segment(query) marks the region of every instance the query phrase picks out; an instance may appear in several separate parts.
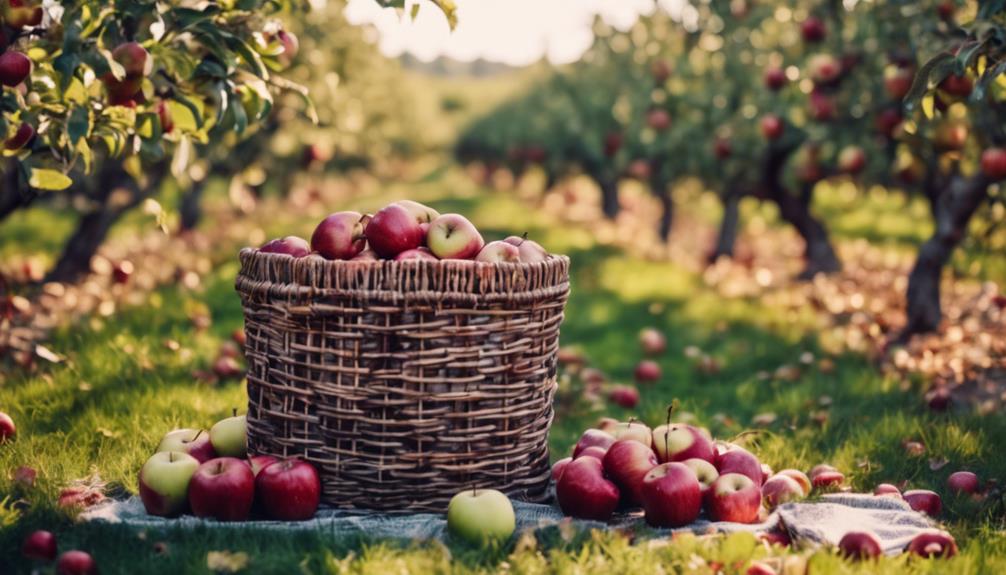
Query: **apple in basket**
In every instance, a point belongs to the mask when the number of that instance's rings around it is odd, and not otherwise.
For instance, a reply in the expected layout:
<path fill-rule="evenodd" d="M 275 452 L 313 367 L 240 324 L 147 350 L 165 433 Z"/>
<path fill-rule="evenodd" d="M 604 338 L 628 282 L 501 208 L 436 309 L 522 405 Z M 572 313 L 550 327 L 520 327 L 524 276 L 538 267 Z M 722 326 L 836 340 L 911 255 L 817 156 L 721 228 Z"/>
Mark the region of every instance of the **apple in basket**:
<path fill-rule="evenodd" d="M 154 452 L 180 452 L 185 453 L 193 457 L 201 463 L 216 457 L 216 453 L 211 442 L 209 433 L 204 430 L 188 429 L 177 429 L 167 433 L 162 439 Z"/>
<path fill-rule="evenodd" d="M 646 521 L 649 525 L 657 527 L 677 527 L 689 524 L 697 519 L 701 511 L 702 505 L 701 486 L 694 472 L 683 463 L 671 462 L 659 465 L 650 470 L 643 479 L 642 498 Z"/>
<path fill-rule="evenodd" d="M 325 258 L 329 260 L 345 260 L 352 259 L 364 250 L 367 241 L 363 234 L 371 218 L 354 211 L 344 211 L 331 214 L 321 221 L 315 229 L 311 239 L 311 248 Z"/>
<path fill-rule="evenodd" d="M 486 244 L 478 253 L 475 257 L 475 261 L 490 263 L 499 263 L 503 262 L 510 263 L 517 263 L 521 261 L 518 247 L 509 243 L 502 241 L 493 241 Z"/>
<path fill-rule="evenodd" d="M 218 456 L 244 458 L 247 454 L 247 434 L 246 415 L 237 416 L 235 411 L 235 415 L 219 421 L 211 427 L 209 435 L 213 448 Z"/>
<path fill-rule="evenodd" d="M 758 485 L 749 477 L 740 473 L 727 473 L 720 475 L 712 485 L 706 496 L 707 509 L 712 519 L 718 521 L 727 521 L 741 523 L 752 523 L 757 520 L 761 507 L 762 496 Z"/>
<path fill-rule="evenodd" d="M 560 507 L 564 514 L 578 518 L 608 521 L 620 501 L 620 492 L 617 486 L 604 476 L 602 462 L 594 457 L 580 457 L 567 464 L 556 486 L 556 496 Z"/>
<path fill-rule="evenodd" d="M 141 469 L 139 475 L 139 493 L 147 514 L 162 516 L 175 516 L 184 511 L 188 503 L 188 490 L 192 477 L 201 464 L 195 457 L 185 453 L 176 451 L 161 451 L 151 456 Z"/>
<path fill-rule="evenodd" d="M 255 474 L 255 497 L 267 516 L 272 519 L 288 521 L 306 520 L 314 516 L 320 503 L 321 491 L 320 479 L 313 465 L 298 459 L 285 459 L 271 463 Z"/>
<path fill-rule="evenodd" d="M 428 231 L 430 223 L 441 215 L 438 211 L 423 204 L 410 200 L 400 200 L 393 203 L 403 208 L 413 216 L 423 230 L 424 234 Z"/>
<path fill-rule="evenodd" d="M 369 247 L 379 256 L 383 258 L 392 258 L 401 253 L 421 246 L 426 235 L 417 218 L 404 207 L 397 204 L 391 204 L 378 211 L 370 220 L 365 229 L 365 233 Z"/>
<path fill-rule="evenodd" d="M 527 239 L 525 233 L 525 237 L 513 236 L 506 237 L 503 241 L 518 248 L 519 256 L 519 260 L 524 263 L 534 263 L 544 261 L 549 258 L 549 254 L 541 245 L 534 241 Z"/>
<path fill-rule="evenodd" d="M 516 523 L 515 514 L 510 499 L 498 490 L 474 488 L 457 493 L 449 502 L 447 514 L 447 527 L 451 535 L 475 544 L 482 544 L 491 541 L 502 541 L 510 538 L 515 529 Z"/>
<path fill-rule="evenodd" d="M 221 521 L 243 521 L 249 518 L 254 498 L 255 477 L 249 465 L 240 459 L 229 457 L 222 457 L 210 460 L 200 465 L 191 478 L 188 495 L 190 507 L 196 516 L 214 518 Z"/>
<path fill-rule="evenodd" d="M 444 214 L 434 220 L 431 224 L 426 237 L 427 245 L 432 252 L 440 259 L 472 259 L 481 251 L 485 243 L 481 235 L 473 224 L 464 216 L 457 214 Z"/>
<path fill-rule="evenodd" d="M 273 253 L 290 255 L 297 258 L 307 256 L 311 251 L 311 247 L 306 240 L 296 236 L 286 236 L 288 237 L 274 239 L 262 245 L 259 249 L 260 252 L 267 253 Z"/>

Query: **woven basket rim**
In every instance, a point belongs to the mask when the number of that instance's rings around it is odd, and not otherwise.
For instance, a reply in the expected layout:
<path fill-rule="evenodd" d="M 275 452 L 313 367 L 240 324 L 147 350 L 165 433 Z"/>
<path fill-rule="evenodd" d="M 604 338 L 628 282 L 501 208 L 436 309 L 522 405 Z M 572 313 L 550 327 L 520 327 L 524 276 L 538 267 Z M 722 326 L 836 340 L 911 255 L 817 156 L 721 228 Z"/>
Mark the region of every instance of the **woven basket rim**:
<path fill-rule="evenodd" d="M 358 268 L 371 268 L 422 267 L 498 267 L 514 269 L 530 269 L 537 267 L 555 265 L 561 262 L 568 264 L 570 260 L 568 256 L 561 254 L 548 254 L 549 258 L 541 262 L 484 262 L 467 259 L 453 259 L 423 260 L 414 259 L 398 261 L 389 259 L 367 260 L 329 260 L 316 253 L 312 253 L 306 256 L 298 257 L 283 253 L 263 252 L 258 248 L 250 247 L 240 249 L 239 258 L 242 262 L 249 258 L 263 258 L 267 260 L 284 261 L 292 263 L 303 262 L 316 262 L 314 266 L 323 263 L 328 266 Z"/>

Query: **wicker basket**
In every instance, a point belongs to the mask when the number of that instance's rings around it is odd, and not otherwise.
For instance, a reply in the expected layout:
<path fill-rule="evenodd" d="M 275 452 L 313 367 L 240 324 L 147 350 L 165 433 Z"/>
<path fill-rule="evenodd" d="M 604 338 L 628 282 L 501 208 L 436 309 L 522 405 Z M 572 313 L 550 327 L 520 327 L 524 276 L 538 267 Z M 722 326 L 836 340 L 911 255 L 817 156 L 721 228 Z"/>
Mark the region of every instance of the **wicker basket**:
<path fill-rule="evenodd" d="M 569 258 L 557 256 L 535 264 L 479 264 L 464 261 L 334 262 L 313 256 L 299 259 L 244 248 L 236 286 L 244 306 L 249 405 L 248 414 L 249 452 L 303 457 L 316 465 L 322 478 L 324 502 L 334 506 L 407 511 L 444 510 L 453 494 L 469 486 L 491 487 L 523 500 L 540 501 L 546 498 L 549 473 L 547 438 L 553 414 L 559 327 L 569 290 Z"/>

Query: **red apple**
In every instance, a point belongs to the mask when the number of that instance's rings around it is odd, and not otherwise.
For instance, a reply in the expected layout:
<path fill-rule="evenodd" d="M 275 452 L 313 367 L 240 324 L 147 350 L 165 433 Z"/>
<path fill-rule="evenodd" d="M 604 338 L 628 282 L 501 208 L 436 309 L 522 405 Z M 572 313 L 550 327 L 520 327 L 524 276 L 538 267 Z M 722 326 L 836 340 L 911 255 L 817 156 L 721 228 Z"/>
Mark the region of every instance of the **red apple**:
<path fill-rule="evenodd" d="M 939 83 L 938 89 L 950 96 L 954 98 L 965 98 L 969 96 L 973 90 L 973 81 L 966 75 L 957 75 L 951 74 Z"/>
<path fill-rule="evenodd" d="M 829 464 L 823 463 L 814 466 L 810 471 L 808 475 L 812 479 L 817 475 L 823 472 L 830 472 L 837 471 L 837 469 Z"/>
<path fill-rule="evenodd" d="M 791 546 L 792 542 L 790 535 L 785 529 L 778 529 L 763 533 L 759 537 L 759 539 L 771 545 L 776 545 L 786 547 Z"/>
<path fill-rule="evenodd" d="M 4 443 L 9 439 L 14 437 L 16 433 L 16 427 L 12 418 L 7 414 L 3 412 L 0 412 L 0 443 Z"/>
<path fill-rule="evenodd" d="M 57 542 L 55 537 L 50 531 L 38 530 L 29 534 L 24 540 L 21 549 L 23 556 L 29 559 L 45 561 L 50 561 L 56 558 L 57 554 Z"/>
<path fill-rule="evenodd" d="M 825 23 L 820 19 L 814 16 L 810 16 L 801 23 L 801 33 L 805 42 L 812 43 L 816 43 L 821 41 L 825 38 L 827 31 Z"/>
<path fill-rule="evenodd" d="M 30 124 L 25 122 L 20 124 L 14 135 L 7 139 L 4 143 L 4 149 L 13 151 L 21 149 L 29 143 L 34 137 L 36 133 L 34 127 Z"/>
<path fill-rule="evenodd" d="M 772 468 L 767 464 L 761 462 L 761 484 L 763 485 L 768 479 L 774 475 Z"/>
<path fill-rule="evenodd" d="M 368 228 L 369 217 L 354 211 L 344 211 L 331 214 L 321 221 L 315 229 L 311 238 L 311 249 L 327 259 L 332 260 L 345 260 L 353 258 L 361 252 L 366 245 L 367 240 L 364 236 L 364 230 Z"/>
<path fill-rule="evenodd" d="M 778 573 L 774 567 L 765 562 L 759 561 L 755 561 L 750 564 L 745 572 L 745 575 L 778 575 Z"/>
<path fill-rule="evenodd" d="M 310 254 L 311 248 L 307 241 L 297 236 L 286 236 L 288 237 L 274 239 L 261 246 L 259 252 L 285 254 L 297 258 L 306 256 Z"/>
<path fill-rule="evenodd" d="M 572 457 L 567 457 L 559 460 L 555 462 L 552 466 L 551 470 L 551 474 L 552 480 L 556 482 L 560 479 L 563 472 L 565 468 L 573 459 Z"/>
<path fill-rule="evenodd" d="M 519 248 L 513 244 L 500 240 L 487 243 L 478 253 L 474 259 L 477 261 L 491 263 L 517 263 L 521 261 Z"/>
<path fill-rule="evenodd" d="M 393 260 L 398 261 L 417 260 L 422 261 L 440 261 L 428 248 L 422 247 L 413 249 L 407 250 L 398 254 Z"/>
<path fill-rule="evenodd" d="M 595 445 L 586 448 L 580 451 L 579 454 L 574 457 L 574 459 L 578 459 L 582 457 L 591 457 L 595 458 L 599 460 L 603 460 L 607 452 L 606 448 L 599 446 Z"/>
<path fill-rule="evenodd" d="M 254 481 L 255 496 L 268 517 L 275 520 L 288 521 L 307 520 L 314 516 L 320 503 L 321 491 L 320 479 L 314 466 L 302 460 L 292 458 L 278 461 L 267 466 L 258 473 Z"/>
<path fill-rule="evenodd" d="M 704 497 L 711 486 L 720 475 L 713 464 L 705 460 L 697 458 L 691 458 L 682 462 L 685 466 L 692 470 L 700 484 L 701 490 Z"/>
<path fill-rule="evenodd" d="M 644 360 L 638 363 L 634 372 L 635 380 L 641 383 L 650 383 L 658 381 L 661 377 L 661 369 L 658 363 L 651 360 Z"/>
<path fill-rule="evenodd" d="M 266 455 L 255 455 L 250 457 L 247 461 L 255 476 L 258 476 L 260 471 L 269 465 L 278 461 L 278 459 L 271 455 Z"/>
<path fill-rule="evenodd" d="M 781 137 L 784 131 L 784 125 L 781 119 L 777 116 L 773 114 L 768 114 L 763 116 L 760 123 L 761 133 L 766 139 L 771 141 L 776 140 Z"/>
<path fill-rule="evenodd" d="M 843 556 L 856 560 L 861 560 L 877 558 L 883 554 L 883 550 L 880 541 L 873 533 L 858 531 L 850 531 L 843 536 L 839 542 L 838 547 Z"/>
<path fill-rule="evenodd" d="M 958 549 L 954 539 L 949 533 L 943 532 L 923 532 L 915 537 L 909 544 L 907 548 L 908 552 L 913 553 L 919 556 L 930 558 L 934 557 L 943 558 L 954 557 L 957 553 Z"/>
<path fill-rule="evenodd" d="M 420 247 L 427 237 L 414 215 L 400 205 L 392 204 L 383 208 L 375 214 L 366 225 L 365 234 L 369 247 L 382 258 L 392 258 L 402 252 Z"/>
<path fill-rule="evenodd" d="M 774 509 L 775 507 L 784 503 L 801 499 L 805 496 L 802 486 L 795 480 L 791 476 L 779 474 L 769 478 L 761 488 L 762 497 L 766 505 L 770 509 Z"/>
<path fill-rule="evenodd" d="M 210 434 L 203 429 L 177 429 L 167 432 L 158 445 L 154 452 L 166 452 L 175 451 L 185 453 L 192 456 L 201 463 L 205 462 L 216 457 L 210 438 Z"/>
<path fill-rule="evenodd" d="M 627 385 L 617 385 L 612 388 L 609 394 L 609 399 L 614 403 L 624 408 L 629 409 L 635 408 L 639 401 L 639 392 L 635 387 Z"/>
<path fill-rule="evenodd" d="M 660 84 L 664 83 L 669 77 L 672 71 L 671 65 L 666 60 L 657 60 L 651 63 L 650 71 L 655 83 Z"/>
<path fill-rule="evenodd" d="M 14 51 L 7 51 L 0 55 L 0 81 L 4 86 L 13 87 L 18 85 L 25 81 L 30 75 L 32 68 L 32 62 L 27 56 L 20 52 Z"/>
<path fill-rule="evenodd" d="M 829 95 L 814 89 L 809 96 L 808 103 L 808 108 L 811 118 L 820 122 L 826 122 L 835 118 L 837 111 L 834 99 Z"/>
<path fill-rule="evenodd" d="M 1006 149 L 998 147 L 995 147 L 984 150 L 981 156 L 981 167 L 984 174 L 988 177 L 995 180 L 1000 180 L 1006 177 Z"/>
<path fill-rule="evenodd" d="M 835 57 L 829 54 L 817 54 L 810 57 L 807 64 L 808 74 L 811 79 L 815 84 L 827 86 L 835 83 L 841 75 L 842 71 L 842 65 Z"/>
<path fill-rule="evenodd" d="M 951 0 L 944 0 L 937 5 L 937 12 L 939 17 L 943 20 L 950 20 L 953 18 L 956 8 L 955 3 Z"/>
<path fill-rule="evenodd" d="M 806 474 L 799 470 L 793 469 L 785 469 L 778 472 L 776 475 L 784 475 L 789 477 L 798 483 L 800 486 L 804 496 L 806 496 L 810 494 L 812 488 L 812 484 L 810 478 Z"/>
<path fill-rule="evenodd" d="M 37 4 L 33 5 L 24 0 L 9 0 L 6 16 L 6 24 L 15 30 L 19 30 L 26 27 L 35 27 L 41 25 L 43 18 L 43 7 Z"/>
<path fill-rule="evenodd" d="M 893 100 L 901 100 L 906 96 L 910 89 L 914 80 L 915 72 L 913 68 L 908 66 L 891 66 L 884 70 L 884 87 L 889 97 Z"/>
<path fill-rule="evenodd" d="M 426 236 L 426 243 L 429 248 L 439 259 L 473 259 L 481 250 L 485 243 L 481 235 L 474 225 L 464 216 L 457 214 L 444 214 L 432 221 Z"/>
<path fill-rule="evenodd" d="M 615 430 L 621 425 L 627 425 L 615 419 L 610 417 L 601 417 L 598 421 L 595 428 L 610 434 L 615 435 Z M 604 383 L 603 375 L 600 383 Z M 623 437 L 616 437 L 617 440 Z M 589 380 L 584 379 L 585 382 Z"/>
<path fill-rule="evenodd" d="M 617 441 L 609 447 L 602 461 L 604 472 L 619 488 L 624 501 L 631 505 L 637 506 L 642 504 L 641 498 L 643 479 L 649 471 L 658 465 L 656 455 L 649 446 L 632 439 L 623 439 Z"/>
<path fill-rule="evenodd" d="M 633 439 L 649 447 L 652 447 L 652 431 L 648 426 L 633 419 L 627 422 L 619 422 L 615 420 L 607 424 L 607 429 L 605 429 L 605 422 L 600 422 L 599 428 L 613 435 L 616 440 L 627 439 Z"/>
<path fill-rule="evenodd" d="M 784 87 L 788 81 L 784 69 L 777 67 L 771 67 L 766 69 L 764 75 L 764 85 L 770 90 L 777 91 Z"/>
<path fill-rule="evenodd" d="M 975 494 L 980 490 L 979 479 L 975 473 L 967 471 L 957 471 L 950 475 L 947 481 L 947 485 L 950 490 L 957 493 L 962 493 Z"/>
<path fill-rule="evenodd" d="M 126 77 L 140 77 L 149 75 L 152 70 L 153 62 L 145 48 L 137 42 L 128 42 L 119 45 L 112 52 L 113 59 L 124 67 Z"/>
<path fill-rule="evenodd" d="M 716 157 L 720 159 L 726 159 L 732 155 L 732 145 L 730 141 L 723 137 L 717 137 L 714 141 L 713 146 L 713 150 Z"/>
<path fill-rule="evenodd" d="M 873 492 L 874 496 L 891 496 L 901 498 L 901 490 L 895 485 L 887 483 L 881 483 L 876 486 Z"/>
<path fill-rule="evenodd" d="M 248 519 L 254 499 L 255 476 L 249 465 L 239 459 L 231 457 L 223 457 L 210 460 L 202 464 L 192 476 L 189 486 L 189 504 L 196 517 L 211 517 L 221 521 L 242 521 Z"/>
<path fill-rule="evenodd" d="M 643 352 L 649 355 L 657 355 L 663 353 L 666 349 L 667 344 L 665 335 L 654 328 L 644 328 L 639 335 L 639 342 Z"/>
<path fill-rule="evenodd" d="M 564 514 L 579 518 L 607 521 L 617 507 L 620 497 L 620 491 L 616 485 L 604 477 L 602 462 L 592 457 L 582 457 L 567 464 L 556 486 L 556 494 L 559 505 Z"/>
<path fill-rule="evenodd" d="M 835 471 L 822 471 L 817 474 L 812 476 L 812 484 L 814 488 L 821 489 L 835 489 L 843 483 L 845 478 L 841 472 Z"/>
<path fill-rule="evenodd" d="M 942 501 L 939 495 L 932 491 L 919 489 L 917 490 L 911 490 L 904 492 L 902 496 L 912 509 L 926 514 L 932 517 L 936 517 L 940 515 L 942 508 Z"/>
<path fill-rule="evenodd" d="M 661 131 L 667 130 L 671 124 L 671 118 L 668 112 L 662 109 L 652 109 L 647 115 L 647 125 L 654 130 Z"/>
<path fill-rule="evenodd" d="M 757 483 L 750 478 L 739 473 L 722 473 L 712 485 L 706 497 L 707 508 L 712 519 L 716 521 L 727 521 L 741 523 L 752 523 L 757 520 L 761 507 L 762 496 Z"/>
<path fill-rule="evenodd" d="M 289 66 L 299 51 L 299 41 L 297 37 L 294 33 L 285 30 L 281 30 L 277 33 L 277 37 L 284 49 L 278 58 L 284 66 Z"/>
<path fill-rule="evenodd" d="M 37 476 L 37 470 L 28 466 L 20 466 L 15 469 L 11 475 L 13 481 L 18 484 L 26 488 L 29 488 L 34 486 Z"/>
<path fill-rule="evenodd" d="M 679 527 L 691 523 L 697 519 L 701 511 L 702 503 L 701 486 L 693 471 L 683 463 L 671 462 L 659 465 L 651 469 L 643 478 L 641 496 L 646 521 L 649 525 L 657 527 Z"/>
<path fill-rule="evenodd" d="M 174 128 L 173 116 L 170 108 L 164 100 L 159 100 L 156 105 L 156 111 L 161 127 L 163 133 L 171 133 Z"/>
<path fill-rule="evenodd" d="M 660 425 L 653 430 L 653 445 L 660 462 L 670 462 L 683 461 L 694 458 L 702 459 L 714 463 L 715 453 L 711 439 L 703 430 L 694 426 L 680 423 Z"/>
<path fill-rule="evenodd" d="M 841 171 L 850 174 L 857 174 L 862 171 L 866 163 L 866 155 L 862 148 L 858 146 L 846 146 L 840 152 L 838 158 L 838 166 Z"/>
<path fill-rule="evenodd" d="M 933 137 L 934 142 L 937 148 L 943 151 L 949 151 L 962 150 L 966 144 L 969 134 L 969 129 L 967 125 L 959 121 L 949 120 L 944 120 L 937 125 Z"/>
<path fill-rule="evenodd" d="M 893 108 L 888 108 L 881 111 L 876 118 L 874 124 L 877 131 L 887 138 L 893 138 L 897 130 L 901 125 L 903 118 L 899 109 Z"/>
<path fill-rule="evenodd" d="M 616 440 L 614 436 L 606 432 L 595 429 L 587 429 L 580 437 L 574 448 L 573 457 L 575 459 L 580 455 L 582 451 L 589 447 L 596 446 L 600 447 L 606 451 Z"/>
<path fill-rule="evenodd" d="M 713 462 L 721 476 L 728 474 L 741 474 L 751 479 L 756 486 L 760 486 L 762 478 L 761 465 L 758 459 L 748 451 L 736 446 L 726 449 L 718 449 L 715 458 Z"/>
<path fill-rule="evenodd" d="M 93 559 L 88 553 L 78 550 L 71 550 L 60 555 L 56 566 L 56 572 L 60 575 L 96 575 L 98 572 L 96 564 Z"/>
<path fill-rule="evenodd" d="M 624 138 L 622 134 L 618 132 L 610 132 L 605 135 L 603 146 L 603 152 L 606 157 L 612 157 L 616 155 L 622 146 Z"/>
<path fill-rule="evenodd" d="M 524 263 L 532 263 L 544 261 L 550 258 L 548 252 L 538 243 L 525 237 L 513 236 L 509 236 L 502 241 L 518 246 L 520 261 Z"/>
<path fill-rule="evenodd" d="M 379 259 L 376 253 L 369 249 L 365 249 L 356 256 L 351 259 L 351 261 L 378 261 Z"/>
<path fill-rule="evenodd" d="M 109 105 L 120 106 L 135 107 L 136 104 L 135 99 L 142 89 L 142 77 L 135 77 L 118 79 L 111 73 L 106 73 L 100 78 L 108 94 Z"/>

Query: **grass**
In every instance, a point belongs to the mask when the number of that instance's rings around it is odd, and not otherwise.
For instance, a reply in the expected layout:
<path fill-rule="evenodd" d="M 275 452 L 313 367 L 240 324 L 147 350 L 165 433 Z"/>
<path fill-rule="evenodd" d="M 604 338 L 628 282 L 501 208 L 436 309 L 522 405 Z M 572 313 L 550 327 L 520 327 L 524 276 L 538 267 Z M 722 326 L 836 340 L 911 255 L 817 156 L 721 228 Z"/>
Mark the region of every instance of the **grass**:
<path fill-rule="evenodd" d="M 194 380 L 192 370 L 208 366 L 217 348 L 242 321 L 240 305 L 233 288 L 236 262 L 214 268 L 197 292 L 170 285 L 153 292 L 145 305 L 126 309 L 111 318 L 87 320 L 57 331 L 50 347 L 69 356 L 66 362 L 30 375 L 11 373 L 0 391 L 0 409 L 11 414 L 19 426 L 18 440 L 0 448 L 0 500 L 11 495 L 0 508 L 0 572 L 28 572 L 17 549 L 25 533 L 41 527 L 57 532 L 61 549 L 82 548 L 92 552 L 104 573 L 209 573 L 208 552 L 227 551 L 225 558 L 255 573 L 462 573 L 475 572 L 556 573 L 743 573 L 748 562 L 771 553 L 748 536 L 639 542 L 615 533 L 570 533 L 559 528 L 520 537 L 501 548 L 481 550 L 450 544 L 355 539 L 334 541 L 320 533 L 280 535 L 249 530 L 240 532 L 157 530 L 137 532 L 114 526 L 74 524 L 70 515 L 54 506 L 57 492 L 70 480 L 98 472 L 104 480 L 135 491 L 136 472 L 163 433 L 176 426 L 207 426 L 247 400 L 242 383 L 211 385 Z M 832 356 L 834 371 L 805 366 L 799 379 L 787 381 L 759 375 L 785 365 L 798 365 L 802 353 L 821 357 L 812 316 L 793 316 L 754 299 L 724 299 L 702 288 L 699 278 L 671 264 L 633 259 L 608 246 L 598 246 L 587 228 L 555 228 L 545 214 L 530 211 L 507 194 L 480 191 L 452 170 L 411 185 L 392 185 L 347 202 L 369 210 L 394 197 L 414 197 L 442 210 L 466 212 L 489 237 L 528 231 L 552 250 L 569 254 L 573 262 L 573 290 L 562 331 L 563 344 L 579 346 L 592 363 L 620 381 L 628 381 L 640 355 L 635 335 L 645 326 L 659 327 L 668 335 L 668 352 L 659 360 L 665 374 L 658 384 L 642 388 L 642 403 L 633 411 L 585 402 L 573 378 L 563 380 L 550 442 L 556 459 L 566 452 L 581 431 L 600 416 L 637 417 L 656 425 L 672 398 L 717 436 L 728 438 L 750 427 L 756 415 L 770 413 L 776 417 L 752 447 L 773 468 L 810 466 L 826 460 L 845 471 L 856 489 L 870 489 L 876 482 L 906 480 L 914 487 L 940 490 L 949 472 L 966 467 L 985 477 L 1006 477 L 1006 459 L 999 457 L 1000 442 L 1006 440 L 1006 420 L 1000 416 L 942 415 L 923 409 L 918 389 L 903 389 L 878 373 L 866 359 L 855 355 Z M 945 518 L 963 549 L 952 562 L 919 561 L 901 557 L 856 567 L 823 550 L 809 557 L 813 573 L 1006 573 L 1006 543 L 999 533 L 1001 519 L 970 500 L 945 497 Z M 38 211 L 0 233 L 5 254 L 50 248 L 34 239 L 29 230 L 47 221 Z M 314 219 L 288 216 L 271 220 L 267 231 L 308 234 Z M 40 471 L 36 488 L 26 491 L 13 485 L 6 470 L 29 464 Z M 693 345 L 722 363 L 717 374 L 701 372 L 682 350 Z M 194 330 L 188 311 L 205 307 L 212 311 L 212 325 L 203 331 Z M 906 457 L 900 443 L 905 439 L 922 440 L 928 448 L 924 457 Z M 849 215 L 843 234 L 863 222 L 875 215 Z M 828 409 L 828 422 L 818 423 L 812 414 Z M 929 460 L 949 460 L 949 464 L 933 472 Z M 168 349 L 165 340 L 178 341 L 180 349 Z M 220 245 L 217 250 L 234 251 L 238 246 Z"/>

